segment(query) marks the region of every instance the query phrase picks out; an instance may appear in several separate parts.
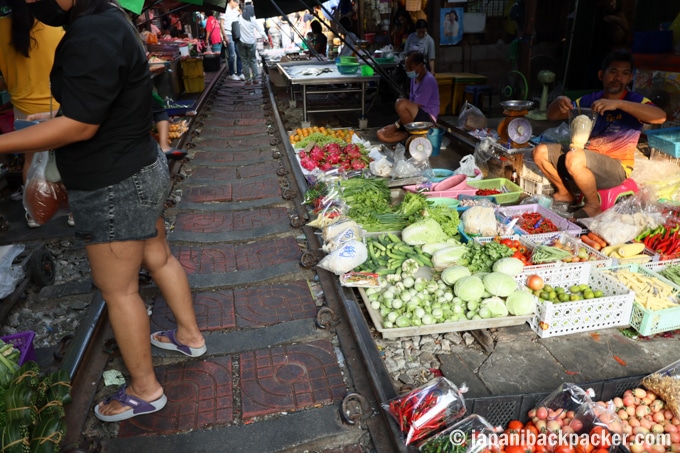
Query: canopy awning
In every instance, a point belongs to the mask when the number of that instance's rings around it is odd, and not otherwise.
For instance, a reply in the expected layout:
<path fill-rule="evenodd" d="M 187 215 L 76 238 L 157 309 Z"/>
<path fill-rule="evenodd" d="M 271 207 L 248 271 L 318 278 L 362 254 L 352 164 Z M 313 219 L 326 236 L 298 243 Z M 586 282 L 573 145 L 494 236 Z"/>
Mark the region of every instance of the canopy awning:
<path fill-rule="evenodd" d="M 271 17 L 275 17 L 309 9 L 311 9 L 318 4 L 316 0 L 258 0 L 253 2 L 254 3 L 255 15 L 258 18 L 266 19 Z"/>

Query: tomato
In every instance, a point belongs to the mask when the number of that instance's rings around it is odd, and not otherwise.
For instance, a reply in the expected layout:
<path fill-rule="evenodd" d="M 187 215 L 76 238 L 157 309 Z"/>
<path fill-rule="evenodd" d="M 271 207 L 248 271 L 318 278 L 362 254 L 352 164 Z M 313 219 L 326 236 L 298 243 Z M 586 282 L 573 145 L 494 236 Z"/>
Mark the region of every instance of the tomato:
<path fill-rule="evenodd" d="M 513 242 L 512 240 L 508 238 L 505 238 L 500 241 L 501 244 L 506 246 L 510 248 L 514 247 L 513 246 Z"/>
<path fill-rule="evenodd" d="M 589 442 L 581 442 L 583 441 L 579 442 L 575 449 L 577 453 L 592 453 L 595 447 Z"/>
<path fill-rule="evenodd" d="M 522 245 L 519 240 L 513 240 L 512 242 L 512 246 L 510 247 L 517 249 Z"/>
<path fill-rule="evenodd" d="M 590 440 L 593 445 L 596 449 L 609 449 L 612 443 L 611 434 L 605 427 L 600 426 L 596 426 L 591 429 L 590 434 Z"/>
<path fill-rule="evenodd" d="M 532 448 L 526 445 L 510 445 L 505 447 L 505 453 L 533 453 L 533 452 Z"/>
<path fill-rule="evenodd" d="M 527 249 L 526 246 L 520 244 L 517 248 L 517 250 L 523 254 L 527 253 Z"/>
<path fill-rule="evenodd" d="M 511 420 L 508 424 L 507 428 L 510 430 L 514 431 L 518 431 L 524 428 L 524 424 L 521 421 L 517 420 Z"/>
<path fill-rule="evenodd" d="M 575 449 L 573 445 L 567 444 L 560 444 L 555 447 L 554 452 L 555 453 L 575 453 Z"/>
<path fill-rule="evenodd" d="M 525 256 L 519 251 L 515 251 L 512 256 L 514 258 L 520 259 L 520 260 Z"/>
<path fill-rule="evenodd" d="M 609 453 L 609 449 L 605 448 L 600 448 L 595 450 L 591 453 Z"/>

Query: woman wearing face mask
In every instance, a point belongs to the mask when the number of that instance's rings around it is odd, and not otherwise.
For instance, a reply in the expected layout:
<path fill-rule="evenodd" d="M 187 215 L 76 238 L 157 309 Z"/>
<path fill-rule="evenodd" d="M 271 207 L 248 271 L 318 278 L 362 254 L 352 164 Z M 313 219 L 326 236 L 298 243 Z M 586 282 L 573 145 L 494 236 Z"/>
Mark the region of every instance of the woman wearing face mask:
<path fill-rule="evenodd" d="M 166 158 L 149 133 L 152 117 L 152 85 L 146 55 L 137 33 L 126 14 L 114 0 L 28 0 L 28 5 L 37 19 L 50 26 L 65 26 L 66 32 L 57 48 L 50 76 L 53 95 L 61 105 L 61 115 L 27 129 L 0 135 L 0 153 L 21 152 L 55 148 L 56 162 L 69 195 L 69 204 L 76 221 L 76 234 L 85 244 L 93 281 L 105 300 L 116 341 L 130 376 L 129 384 L 95 407 L 95 416 L 104 421 L 119 421 L 162 409 L 168 401 L 154 373 L 150 345 L 196 357 L 206 353 L 205 341 L 197 325 L 187 278 L 179 261 L 172 255 L 166 239 L 164 222 L 161 216 L 170 184 Z M 177 320 L 177 329 L 150 334 L 150 324 L 145 305 L 138 291 L 138 274 L 141 267 L 147 269 L 161 291 Z"/>
<path fill-rule="evenodd" d="M 418 122 L 422 121 L 436 123 L 440 106 L 438 85 L 436 79 L 426 68 L 424 55 L 416 50 L 407 55 L 405 66 L 406 73 L 410 81 L 409 99 L 399 98 L 395 103 L 395 110 L 399 118 L 396 122 L 384 127 L 377 131 L 377 136 L 380 141 L 387 143 L 396 143 L 407 139 L 409 135 L 403 125 L 412 122 Z"/>

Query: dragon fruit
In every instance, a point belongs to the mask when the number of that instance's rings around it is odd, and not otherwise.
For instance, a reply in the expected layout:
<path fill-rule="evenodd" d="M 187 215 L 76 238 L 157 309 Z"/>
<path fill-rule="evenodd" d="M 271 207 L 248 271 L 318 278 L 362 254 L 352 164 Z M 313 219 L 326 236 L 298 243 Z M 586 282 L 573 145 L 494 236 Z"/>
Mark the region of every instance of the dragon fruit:
<path fill-rule="evenodd" d="M 342 154 L 338 153 L 329 153 L 326 158 L 326 162 L 330 163 L 331 164 L 337 164 L 341 162 L 342 158 Z"/>
<path fill-rule="evenodd" d="M 324 160 L 325 158 L 325 154 L 324 152 L 319 146 L 315 145 L 311 150 L 309 153 L 309 157 L 314 161 L 316 162 L 320 162 Z"/>
<path fill-rule="evenodd" d="M 324 145 L 323 149 L 327 154 L 334 153 L 340 153 L 343 151 L 337 143 L 326 143 L 328 144 Z"/>
<path fill-rule="evenodd" d="M 309 171 L 313 170 L 317 167 L 317 163 L 308 157 L 300 159 L 300 163 L 303 168 Z"/>
<path fill-rule="evenodd" d="M 333 168 L 333 166 L 332 164 L 328 162 L 325 162 L 321 164 L 320 163 L 319 168 L 323 171 L 327 171 Z"/>
<path fill-rule="evenodd" d="M 343 149 L 343 152 L 353 159 L 356 158 L 361 158 L 362 156 L 361 150 L 357 144 L 349 143 L 351 144 L 347 144 Z"/>
<path fill-rule="evenodd" d="M 361 159 L 352 159 L 350 164 L 352 169 L 356 170 L 360 170 L 366 168 L 366 166 L 365 162 Z"/>
<path fill-rule="evenodd" d="M 298 155 L 300 159 L 305 159 L 309 157 L 308 153 L 304 151 L 300 151 Z"/>
<path fill-rule="evenodd" d="M 352 169 L 352 165 L 351 165 L 350 161 L 346 160 L 347 161 L 343 161 L 340 166 L 343 170 L 348 171 Z"/>

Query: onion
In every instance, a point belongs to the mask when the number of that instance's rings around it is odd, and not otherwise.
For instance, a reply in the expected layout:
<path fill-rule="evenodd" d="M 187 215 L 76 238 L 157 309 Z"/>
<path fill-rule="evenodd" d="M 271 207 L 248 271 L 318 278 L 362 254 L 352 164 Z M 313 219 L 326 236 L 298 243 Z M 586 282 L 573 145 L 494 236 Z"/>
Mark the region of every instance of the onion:
<path fill-rule="evenodd" d="M 544 288 L 544 283 L 543 279 L 539 276 L 534 274 L 527 277 L 527 287 L 533 291 L 539 291 Z"/>

